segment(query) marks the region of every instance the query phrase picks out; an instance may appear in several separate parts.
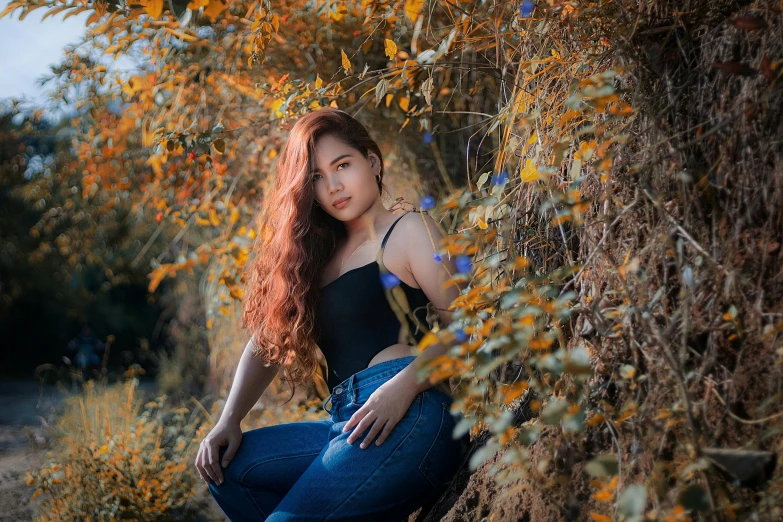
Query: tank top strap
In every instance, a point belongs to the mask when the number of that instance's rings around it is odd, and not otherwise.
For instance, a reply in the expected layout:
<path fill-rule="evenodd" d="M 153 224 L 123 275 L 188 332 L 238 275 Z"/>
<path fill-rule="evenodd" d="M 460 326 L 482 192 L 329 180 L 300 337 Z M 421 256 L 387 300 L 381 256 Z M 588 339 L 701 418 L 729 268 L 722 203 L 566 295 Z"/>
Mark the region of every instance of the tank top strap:
<path fill-rule="evenodd" d="M 403 217 L 408 213 L 410 212 L 406 212 L 406 213 L 398 217 L 392 224 L 386 233 L 382 241 L 381 246 L 381 250 L 382 252 L 385 247 L 386 243 L 393 229 L 399 220 Z"/>

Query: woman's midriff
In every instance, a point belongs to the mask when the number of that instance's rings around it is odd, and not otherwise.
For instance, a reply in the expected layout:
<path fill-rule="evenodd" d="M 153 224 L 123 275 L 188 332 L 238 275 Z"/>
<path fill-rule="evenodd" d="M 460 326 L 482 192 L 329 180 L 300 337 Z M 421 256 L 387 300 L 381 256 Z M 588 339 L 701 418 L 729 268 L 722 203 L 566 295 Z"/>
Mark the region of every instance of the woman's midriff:
<path fill-rule="evenodd" d="M 413 346 L 401 344 L 394 344 L 385 348 L 374 356 L 369 363 L 368 368 L 376 364 L 398 358 L 416 355 L 413 351 Z"/>

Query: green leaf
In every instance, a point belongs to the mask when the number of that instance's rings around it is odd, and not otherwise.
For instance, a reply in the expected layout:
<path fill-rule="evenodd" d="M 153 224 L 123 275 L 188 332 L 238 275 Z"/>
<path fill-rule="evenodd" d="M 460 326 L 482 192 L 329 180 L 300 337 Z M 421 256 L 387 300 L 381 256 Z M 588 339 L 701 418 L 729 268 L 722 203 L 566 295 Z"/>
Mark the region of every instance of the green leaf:
<path fill-rule="evenodd" d="M 568 401 L 558 399 L 549 402 L 545 407 L 541 413 L 541 421 L 548 425 L 558 425 L 563 417 L 566 413 L 569 407 Z"/>
<path fill-rule="evenodd" d="M 692 484 L 688 486 L 680 493 L 678 502 L 688 511 L 707 511 L 709 508 L 709 501 L 705 490 L 699 484 Z"/>
<path fill-rule="evenodd" d="M 376 108 L 384 98 L 388 90 L 389 82 L 385 78 L 380 80 L 376 86 L 375 95 L 376 93 Z"/>
<path fill-rule="evenodd" d="M 471 457 L 469 463 L 470 469 L 474 471 L 485 461 L 494 455 L 498 451 L 499 447 L 498 442 L 490 442 L 475 451 Z"/>
<path fill-rule="evenodd" d="M 500 301 L 500 305 L 501 309 L 506 309 L 510 308 L 519 302 L 521 295 L 526 291 L 522 288 L 515 288 L 510 290 L 502 295 Z"/>
<path fill-rule="evenodd" d="M 646 488 L 642 485 L 632 485 L 625 489 L 619 498 L 617 506 L 619 513 L 625 516 L 628 521 L 636 521 L 641 520 L 647 501 L 647 493 Z"/>
<path fill-rule="evenodd" d="M 584 471 L 594 477 L 610 477 L 616 475 L 619 470 L 619 466 L 618 459 L 616 454 L 603 454 L 593 459 L 585 465 Z"/>

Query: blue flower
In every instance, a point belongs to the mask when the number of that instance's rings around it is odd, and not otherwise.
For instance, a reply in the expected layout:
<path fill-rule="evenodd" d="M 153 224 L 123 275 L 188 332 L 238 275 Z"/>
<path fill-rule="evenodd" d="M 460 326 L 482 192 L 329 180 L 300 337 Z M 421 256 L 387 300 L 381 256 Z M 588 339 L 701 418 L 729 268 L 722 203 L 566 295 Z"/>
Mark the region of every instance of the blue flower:
<path fill-rule="evenodd" d="M 531 16 L 535 8 L 535 2 L 532 0 L 525 0 L 520 4 L 519 13 L 519 17 L 526 18 Z"/>
<path fill-rule="evenodd" d="M 421 199 L 420 206 L 421 210 L 426 210 L 434 208 L 435 204 L 435 200 L 433 196 L 426 196 Z"/>
<path fill-rule="evenodd" d="M 390 289 L 400 284 L 400 281 L 398 277 L 391 273 L 382 273 L 380 277 L 383 285 L 386 290 Z"/>
<path fill-rule="evenodd" d="M 455 262 L 457 269 L 461 273 L 469 273 L 471 269 L 471 260 L 469 256 L 461 255 L 456 258 Z"/>
<path fill-rule="evenodd" d="M 433 259 L 437 262 L 441 262 L 442 260 L 442 256 L 437 253 L 433 253 Z"/>
<path fill-rule="evenodd" d="M 504 184 L 509 181 L 508 180 L 508 173 L 505 169 L 496 175 L 493 175 L 492 184 L 495 185 L 500 185 Z"/>
<path fill-rule="evenodd" d="M 424 131 L 423 136 L 423 140 L 425 144 L 430 144 L 432 141 L 432 133 L 429 131 Z"/>
<path fill-rule="evenodd" d="M 468 337 L 465 331 L 461 328 L 459 328 L 455 333 L 456 340 L 459 342 L 463 342 L 468 339 Z"/>

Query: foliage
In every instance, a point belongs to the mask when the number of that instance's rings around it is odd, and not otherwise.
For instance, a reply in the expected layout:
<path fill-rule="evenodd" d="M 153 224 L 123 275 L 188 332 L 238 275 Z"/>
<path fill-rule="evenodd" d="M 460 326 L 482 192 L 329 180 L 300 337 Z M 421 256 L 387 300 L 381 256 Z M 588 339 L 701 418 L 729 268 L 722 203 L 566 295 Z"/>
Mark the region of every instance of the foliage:
<path fill-rule="evenodd" d="M 143 404 L 137 395 L 137 380 L 131 376 L 124 384 L 111 386 L 98 385 L 92 380 L 87 382 L 82 393 L 67 399 L 64 412 L 54 428 L 57 438 L 57 452 L 47 452 L 51 459 L 46 468 L 28 473 L 28 484 L 36 488 L 31 500 L 42 494 L 41 520 L 63 521 L 90 520 L 180 520 L 184 504 L 194 495 L 195 477 L 186 471 L 191 465 L 198 443 L 195 437 L 204 420 L 200 409 L 179 408 L 172 411 L 164 408 L 166 397 L 162 396 Z"/>

